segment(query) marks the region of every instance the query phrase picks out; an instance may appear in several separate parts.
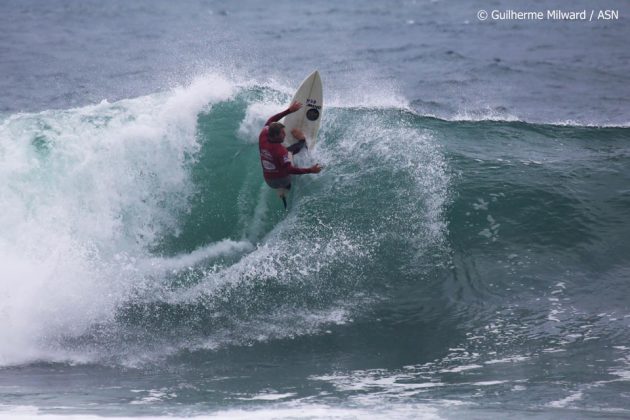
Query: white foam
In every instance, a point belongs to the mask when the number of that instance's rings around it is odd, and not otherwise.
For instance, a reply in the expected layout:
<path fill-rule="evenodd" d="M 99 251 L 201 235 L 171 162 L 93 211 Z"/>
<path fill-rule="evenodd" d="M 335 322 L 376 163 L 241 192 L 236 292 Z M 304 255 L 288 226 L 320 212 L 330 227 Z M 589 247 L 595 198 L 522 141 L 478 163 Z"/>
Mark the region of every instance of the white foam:
<path fill-rule="evenodd" d="M 279 309 L 275 312 L 267 314 L 229 331 L 218 331 L 202 341 L 199 345 L 183 344 L 190 349 L 200 348 L 209 349 L 216 349 L 228 345 L 250 345 L 255 342 L 265 342 L 270 340 L 289 339 L 305 335 L 310 335 L 326 333 L 325 327 L 332 325 L 343 325 L 352 321 L 346 308 L 337 308 L 322 310 L 292 309 Z M 344 304 L 339 302 L 339 306 Z"/>
<path fill-rule="evenodd" d="M 176 393 L 170 392 L 166 389 L 161 389 L 157 390 L 151 390 L 145 391 L 137 390 L 136 393 L 146 393 L 142 396 L 129 402 L 129 404 L 134 405 L 147 405 L 157 403 L 178 397 Z"/>
<path fill-rule="evenodd" d="M 626 368 L 618 368 L 616 369 L 611 369 L 609 370 L 609 374 L 619 377 L 619 379 L 617 380 L 626 381 L 630 381 L 630 369 Z"/>
<path fill-rule="evenodd" d="M 96 105 L 62 111 L 47 111 L 35 114 L 16 114 L 2 121 L 0 128 L 0 240 L 0 340 L 0 365 L 15 364 L 39 359 L 62 360 L 81 356 L 63 352 L 56 344 L 57 337 L 70 337 L 80 335 L 93 324 L 107 322 L 115 315 L 115 309 L 143 275 L 134 263 L 147 256 L 148 248 L 161 233 L 177 228 L 177 215 L 185 208 L 190 189 L 186 159 L 198 150 L 196 127 L 198 113 L 215 102 L 229 98 L 234 92 L 233 84 L 219 77 L 206 76 L 169 92 L 114 103 L 102 102 Z"/>
<path fill-rule="evenodd" d="M 509 363 L 520 362 L 525 361 L 530 359 L 529 357 L 523 356 L 512 356 L 514 357 L 509 357 L 501 359 L 495 359 L 489 360 L 484 362 L 484 364 L 492 364 Z"/>
<path fill-rule="evenodd" d="M 491 386 L 498 385 L 502 384 L 509 383 L 509 381 L 501 380 L 495 380 L 493 381 L 481 381 L 472 383 L 472 385 L 479 386 Z"/>
<path fill-rule="evenodd" d="M 254 250 L 254 245 L 248 241 L 236 241 L 228 239 L 223 240 L 195 250 L 190 253 L 178 255 L 173 257 L 165 258 L 152 257 L 140 262 L 140 266 L 145 272 L 154 271 L 158 272 L 179 270 L 193 267 L 203 261 L 223 256 L 228 256 L 248 252 Z"/>
<path fill-rule="evenodd" d="M 449 121 L 496 121 L 513 122 L 520 121 L 520 118 L 504 111 L 497 111 L 489 106 L 485 106 L 477 110 L 462 109 L 453 116 L 445 119 Z"/>
<path fill-rule="evenodd" d="M 281 104 L 270 101 L 266 101 L 262 102 L 255 102 L 248 105 L 244 119 L 241 122 L 239 126 L 238 133 L 239 137 L 248 143 L 257 144 L 260 131 L 267 119 L 272 116 L 284 110 L 286 106 L 285 104 Z"/>
<path fill-rule="evenodd" d="M 558 408 L 565 408 L 569 406 L 570 404 L 580 400 L 583 398 L 583 392 L 581 391 L 577 391 L 572 393 L 566 397 L 562 399 L 550 402 L 548 405 L 551 407 Z"/>
<path fill-rule="evenodd" d="M 278 393 L 268 392 L 266 393 L 261 393 L 248 398 L 236 398 L 243 400 L 250 400 L 257 401 L 255 400 L 270 401 L 276 401 L 285 399 L 293 397 L 297 395 L 296 393 Z"/>
<path fill-rule="evenodd" d="M 580 121 L 568 119 L 566 120 L 559 120 L 548 123 L 550 124 L 548 125 L 577 127 L 600 128 L 626 128 L 630 127 L 630 121 L 625 123 L 606 123 L 586 121 Z"/>
<path fill-rule="evenodd" d="M 425 404 L 382 404 L 372 407 L 346 407 L 300 402 L 292 402 L 268 406 L 254 407 L 243 409 L 234 409 L 220 410 L 206 414 L 180 416 L 171 414 L 162 416 L 141 416 L 147 420 L 194 420 L 227 419 L 242 420 L 261 419 L 294 419 L 298 418 L 321 419 L 344 419 L 367 418 L 378 420 L 387 420 L 392 418 L 411 419 L 423 418 L 429 420 L 442 418 L 439 414 L 438 408 L 433 405 Z M 21 407 L 0 407 L 0 420 L 26 420 L 30 419 L 45 420 L 100 420 L 105 418 L 97 415 L 81 414 L 51 414 L 43 412 L 35 407 L 23 406 Z M 111 417 L 106 417 L 117 420 L 128 420 L 137 419 L 137 417 L 119 416 Z M 443 405 L 455 405 L 459 402 L 438 401 Z"/>
<path fill-rule="evenodd" d="M 469 365 L 464 365 L 451 368 L 447 369 L 443 369 L 438 372 L 445 373 L 458 373 L 476 369 L 482 368 L 482 366 L 477 364 L 471 364 Z"/>
<path fill-rule="evenodd" d="M 439 381 L 427 381 L 426 378 L 416 372 L 401 372 L 389 371 L 381 369 L 373 369 L 369 370 L 358 370 L 347 373 L 334 373 L 326 375 L 316 375 L 309 377 L 310 380 L 323 381 L 333 384 L 337 390 L 345 392 L 366 391 L 370 393 L 355 397 L 361 399 L 361 403 L 365 404 L 370 403 L 378 403 L 385 394 L 390 398 L 394 398 L 404 400 L 410 396 L 425 392 L 431 389 L 447 386 L 447 384 Z"/>

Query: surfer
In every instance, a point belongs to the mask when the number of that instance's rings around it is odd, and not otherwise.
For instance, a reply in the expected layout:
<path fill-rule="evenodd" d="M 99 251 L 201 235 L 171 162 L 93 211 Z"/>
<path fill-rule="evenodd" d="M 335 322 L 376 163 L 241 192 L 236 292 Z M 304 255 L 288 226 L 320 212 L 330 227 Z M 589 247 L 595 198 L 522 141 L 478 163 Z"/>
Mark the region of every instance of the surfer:
<path fill-rule="evenodd" d="M 283 124 L 278 121 L 290 114 L 299 110 L 303 105 L 299 102 L 293 102 L 286 110 L 273 116 L 268 119 L 259 136 L 259 143 L 260 157 L 265 181 L 271 188 L 276 189 L 279 196 L 282 200 L 285 208 L 287 207 L 286 196 L 291 187 L 291 175 L 298 175 L 312 173 L 319 173 L 321 170 L 320 164 L 316 164 L 308 168 L 301 168 L 293 166 L 288 154 L 289 150 L 282 145 L 286 135 Z M 289 148 L 292 153 L 296 154 L 300 152 L 302 148 L 306 147 L 305 137 L 302 131 L 296 128 L 291 131 L 291 134 L 299 141 Z"/>

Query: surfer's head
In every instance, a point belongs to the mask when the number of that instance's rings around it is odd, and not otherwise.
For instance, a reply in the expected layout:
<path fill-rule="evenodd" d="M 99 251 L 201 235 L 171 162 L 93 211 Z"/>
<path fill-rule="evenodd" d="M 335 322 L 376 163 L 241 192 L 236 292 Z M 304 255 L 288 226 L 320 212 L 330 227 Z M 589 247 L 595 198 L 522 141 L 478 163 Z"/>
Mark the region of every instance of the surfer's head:
<path fill-rule="evenodd" d="M 281 143 L 284 141 L 285 135 L 284 125 L 278 122 L 273 122 L 269 124 L 268 134 L 270 143 Z"/>

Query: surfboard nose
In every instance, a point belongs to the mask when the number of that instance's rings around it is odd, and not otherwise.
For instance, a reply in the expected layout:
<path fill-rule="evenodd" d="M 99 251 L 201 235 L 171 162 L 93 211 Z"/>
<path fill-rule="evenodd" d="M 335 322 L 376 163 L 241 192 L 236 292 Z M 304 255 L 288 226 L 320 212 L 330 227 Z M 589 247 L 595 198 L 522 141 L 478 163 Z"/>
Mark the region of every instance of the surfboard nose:
<path fill-rule="evenodd" d="M 285 129 L 287 133 L 284 143 L 285 147 L 289 147 L 297 141 L 295 137 L 291 134 L 291 130 L 298 127 L 303 133 L 307 139 L 308 146 L 312 151 L 317 139 L 317 134 L 321 123 L 323 107 L 323 88 L 321 78 L 318 70 L 314 70 L 301 84 L 295 94 L 291 102 L 299 102 L 304 105 L 299 111 L 288 115 L 284 119 Z"/>

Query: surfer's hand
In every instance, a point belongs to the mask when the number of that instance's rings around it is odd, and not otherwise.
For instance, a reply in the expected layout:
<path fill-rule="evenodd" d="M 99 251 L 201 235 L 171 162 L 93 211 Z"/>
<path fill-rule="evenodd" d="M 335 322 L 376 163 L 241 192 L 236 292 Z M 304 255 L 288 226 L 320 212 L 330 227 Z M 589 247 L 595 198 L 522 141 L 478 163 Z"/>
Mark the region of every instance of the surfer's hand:
<path fill-rule="evenodd" d="M 296 101 L 292 103 L 291 104 L 288 109 L 291 113 L 295 112 L 301 108 L 303 104 L 298 101 Z"/>
<path fill-rule="evenodd" d="M 294 138 L 299 141 L 301 140 L 305 140 L 305 136 L 303 132 L 299 128 L 295 128 L 291 130 L 291 133 Z"/>
<path fill-rule="evenodd" d="M 311 173 L 315 173 L 315 174 L 320 172 L 322 168 L 321 167 L 319 164 L 316 164 L 311 167 L 310 168 Z"/>

